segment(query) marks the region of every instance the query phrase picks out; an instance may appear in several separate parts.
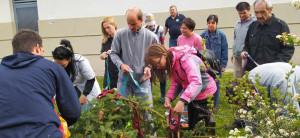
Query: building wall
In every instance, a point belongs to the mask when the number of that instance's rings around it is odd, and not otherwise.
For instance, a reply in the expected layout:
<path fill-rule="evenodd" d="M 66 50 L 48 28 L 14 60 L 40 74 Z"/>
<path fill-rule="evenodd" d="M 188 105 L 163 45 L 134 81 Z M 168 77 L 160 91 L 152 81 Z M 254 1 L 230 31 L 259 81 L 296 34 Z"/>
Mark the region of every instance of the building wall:
<path fill-rule="evenodd" d="M 76 5 L 71 4 L 67 7 L 63 7 L 59 4 L 52 4 L 60 2 L 57 0 L 44 0 L 42 1 L 38 1 L 39 21 L 39 33 L 43 38 L 46 58 L 51 59 L 51 51 L 58 46 L 61 39 L 66 39 L 70 40 L 76 53 L 80 53 L 88 58 L 97 76 L 102 76 L 104 72 L 104 61 L 99 58 L 101 47 L 101 42 L 102 38 L 101 33 L 101 22 L 105 15 L 108 14 L 101 10 L 94 10 L 92 4 L 99 5 L 98 1 L 94 0 L 89 1 L 89 4 L 84 5 L 85 3 L 80 0 L 75 0 Z M 229 5 L 224 4 L 224 8 L 203 9 L 187 10 L 181 10 L 178 12 L 195 20 L 196 24 L 195 32 L 199 34 L 207 28 L 206 23 L 206 18 L 211 14 L 215 14 L 219 16 L 219 21 L 218 28 L 226 34 L 229 45 L 229 58 L 232 54 L 233 32 L 235 23 L 239 18 L 234 5 L 239 1 L 229 1 Z M 300 10 L 297 10 L 288 3 L 281 3 L 284 1 L 282 0 L 275 3 L 273 11 L 275 16 L 287 22 L 292 33 L 300 35 Z M 0 30 L 4 30 L 0 34 L 0 59 L 4 56 L 8 55 L 12 53 L 11 40 L 15 32 L 14 21 L 0 23 Z M 165 9 L 157 9 L 164 12 L 156 12 L 154 13 L 157 24 L 164 26 L 165 20 L 169 15 L 168 11 L 170 3 L 168 3 Z M 116 14 L 114 17 L 117 23 L 119 29 L 127 26 L 126 20 L 124 14 L 127 8 L 123 8 L 122 12 L 117 10 L 111 14 Z M 300 56 L 295 53 L 300 53 L 300 48 L 296 46 L 296 50 L 292 60 L 296 64 L 300 65 Z M 81 4 L 85 7 L 91 6 L 87 12 L 81 12 L 83 9 L 78 8 L 78 12 L 70 13 L 70 11 L 74 11 L 77 9 L 72 7 Z M 183 9 L 188 9 L 188 7 L 180 1 L 175 0 L 174 3 L 179 7 Z M 232 71 L 232 64 L 229 60 L 228 65 L 228 71 Z M 54 7 L 56 8 L 45 10 L 47 3 L 49 7 Z M 168 45 L 169 38 L 167 34 L 166 39 L 166 45 Z M 10 14 L 12 16 L 10 10 L 6 10 L 6 14 Z M 123 4 L 128 7 L 133 7 L 121 2 Z M 112 8 L 112 11 L 119 9 L 117 8 Z M 150 9 L 149 8 L 144 10 L 141 8 L 144 12 Z M 191 1 L 197 4 L 197 0 Z M 220 0 L 220 6 L 224 3 Z M 5 1 L 10 1 L 8 0 L 1 0 L 0 2 Z M 134 0 L 130 0 L 126 3 L 129 3 Z M 107 7 L 111 6 L 109 3 Z M 11 3 L 8 4 L 12 7 Z M 70 0 L 64 0 L 71 2 Z M 90 16 L 84 16 L 85 14 Z"/>
<path fill-rule="evenodd" d="M 0 54 L 0 59 L 1 61 L 2 57 L 8 55 L 12 53 L 11 43 L 11 39 L 12 39 L 16 31 L 16 25 L 15 27 L 13 12 L 11 0 L 0 0 L 0 31 L 1 29 L 0 38 L 0 49 L 1 47 Z"/>
<path fill-rule="evenodd" d="M 160 0 L 116 0 L 112 1 L 98 0 L 87 0 L 89 1 L 81 0 L 38 0 L 38 4 L 39 18 L 40 20 L 55 19 L 78 18 L 92 17 L 107 16 L 124 15 L 126 10 L 131 7 L 135 6 L 140 8 L 146 13 L 150 12 L 153 13 L 157 13 L 168 12 L 170 5 L 176 5 L 179 11 L 198 10 L 207 9 L 211 9 L 229 7 L 233 7 L 242 0 L 215 0 L 210 1 L 204 0 L 164 0 L 163 2 Z M 286 3 L 291 0 L 272 0 L 272 4 Z M 243 0 L 248 2 L 252 5 L 255 0 Z"/>

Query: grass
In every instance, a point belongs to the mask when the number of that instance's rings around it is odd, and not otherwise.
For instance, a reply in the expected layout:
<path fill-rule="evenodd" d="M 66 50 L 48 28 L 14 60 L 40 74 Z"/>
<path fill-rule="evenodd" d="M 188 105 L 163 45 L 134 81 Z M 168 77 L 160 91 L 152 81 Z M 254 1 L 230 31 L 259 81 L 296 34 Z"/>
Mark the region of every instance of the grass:
<path fill-rule="evenodd" d="M 227 102 L 224 97 L 225 97 L 225 90 L 224 92 L 221 88 L 219 102 L 218 112 L 213 115 L 215 115 L 216 127 L 216 135 L 220 137 L 228 137 L 229 135 L 229 131 L 231 130 L 226 130 L 225 127 L 225 125 L 229 125 L 233 123 L 234 121 L 232 118 L 232 117 L 234 113 L 232 113 L 230 107 L 229 107 Z M 167 107 L 166 109 L 161 101 L 160 103 L 160 95 L 161 97 L 159 83 L 156 84 L 158 85 L 154 85 L 152 86 L 153 104 L 153 109 L 157 111 L 162 114 L 164 114 L 167 109 Z M 222 79 L 229 79 L 233 77 L 233 74 L 231 73 L 225 73 L 222 75 Z M 103 77 L 99 77 L 97 78 L 99 85 L 100 83 L 101 90 L 103 90 Z M 167 80 L 166 93 L 169 90 L 171 82 L 170 80 Z M 173 101 L 172 103 L 172 107 L 176 107 L 175 106 L 178 100 L 178 97 L 177 100 Z M 159 136 L 163 134 L 158 134 Z"/>

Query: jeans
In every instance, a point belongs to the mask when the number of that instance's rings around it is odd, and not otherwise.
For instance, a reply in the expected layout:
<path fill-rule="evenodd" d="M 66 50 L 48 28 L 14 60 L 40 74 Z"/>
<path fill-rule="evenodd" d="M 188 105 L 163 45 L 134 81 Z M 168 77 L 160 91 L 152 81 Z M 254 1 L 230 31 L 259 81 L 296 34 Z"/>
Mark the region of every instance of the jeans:
<path fill-rule="evenodd" d="M 88 99 L 87 102 L 82 105 L 82 112 L 84 112 L 90 109 L 92 105 L 93 104 L 89 103 Z M 88 101 L 88 105 L 87 103 Z"/>
<path fill-rule="evenodd" d="M 160 81 L 160 86 L 161 98 L 164 98 L 165 97 L 166 89 L 166 74 L 165 76 L 164 74 L 163 79 L 164 80 Z M 152 88 L 152 76 L 150 79 L 151 85 L 151 90 Z"/>
<path fill-rule="evenodd" d="M 179 37 L 170 37 L 169 40 L 169 48 L 177 46 L 177 38 Z"/>
<path fill-rule="evenodd" d="M 151 83 L 150 81 L 146 81 L 142 83 L 141 82 L 140 87 L 148 89 L 148 91 L 146 92 L 142 92 L 135 84 L 131 83 L 124 84 L 126 85 L 124 92 L 122 96 L 125 98 L 128 98 L 129 95 L 135 95 L 137 97 L 147 97 L 146 100 L 147 101 L 151 102 L 151 105 L 150 103 L 149 107 L 153 107 L 153 101 L 152 96 Z M 123 84 L 123 80 L 120 80 L 119 78 L 117 85 L 118 90 L 118 94 L 121 94 L 121 92 Z"/>
<path fill-rule="evenodd" d="M 217 109 L 219 102 L 219 95 L 220 91 L 219 80 L 217 82 L 216 80 L 217 90 L 214 94 L 214 107 L 216 107 Z M 222 74 L 221 70 L 220 73 L 216 74 L 219 75 L 219 79 L 221 79 Z M 216 79 L 215 77 L 214 79 Z"/>

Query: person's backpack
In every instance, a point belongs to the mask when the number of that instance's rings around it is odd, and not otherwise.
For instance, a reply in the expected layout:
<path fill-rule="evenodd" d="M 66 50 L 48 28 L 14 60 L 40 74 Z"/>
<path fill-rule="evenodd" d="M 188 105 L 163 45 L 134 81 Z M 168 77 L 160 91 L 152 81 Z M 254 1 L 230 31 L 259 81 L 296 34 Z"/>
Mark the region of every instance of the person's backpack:
<path fill-rule="evenodd" d="M 217 59 L 213 51 L 207 49 L 203 50 L 198 50 L 196 47 L 197 52 L 197 56 L 205 63 L 207 69 L 206 71 L 209 75 L 215 79 L 218 73 L 220 73 L 221 69 L 220 61 Z"/>
<path fill-rule="evenodd" d="M 157 35 L 158 32 L 159 30 L 159 27 L 161 26 L 157 25 L 156 30 L 154 30 L 152 32 L 155 33 Z M 147 26 L 144 27 L 147 28 Z M 151 30 L 150 30 L 151 31 Z M 155 31 L 155 32 L 154 32 Z"/>
<path fill-rule="evenodd" d="M 216 79 L 217 74 L 220 73 L 221 69 L 220 61 L 217 59 L 213 51 L 207 49 L 203 50 L 199 50 L 199 49 L 195 47 L 195 48 L 197 51 L 197 56 L 202 60 L 206 67 L 206 71 L 203 69 L 201 69 L 201 71 L 205 71 L 207 73 L 212 77 L 215 79 Z M 182 68 L 181 64 L 181 60 L 180 63 L 179 61 L 181 69 L 183 69 L 184 73 L 186 71 Z M 179 59 L 180 61 L 181 59 L 186 54 L 182 55 Z"/>

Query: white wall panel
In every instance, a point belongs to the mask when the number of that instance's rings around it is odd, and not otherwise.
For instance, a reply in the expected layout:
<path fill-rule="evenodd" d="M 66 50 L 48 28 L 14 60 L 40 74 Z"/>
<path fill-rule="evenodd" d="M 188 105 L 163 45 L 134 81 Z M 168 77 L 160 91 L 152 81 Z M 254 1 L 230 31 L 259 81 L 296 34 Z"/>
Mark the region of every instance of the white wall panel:
<path fill-rule="evenodd" d="M 124 15 L 127 9 L 135 6 L 141 8 L 144 13 L 152 12 L 153 13 L 168 12 L 170 5 L 176 5 L 179 11 L 197 10 L 206 9 L 219 8 L 228 7 L 232 7 L 242 0 L 180 0 L 38 0 L 39 19 L 42 20 L 54 19 L 75 18 L 90 17 L 105 16 Z M 272 0 L 272 4 L 281 3 L 285 3 L 290 1 L 288 0 Z M 243 0 L 249 2 L 252 6 L 253 0 Z"/>

